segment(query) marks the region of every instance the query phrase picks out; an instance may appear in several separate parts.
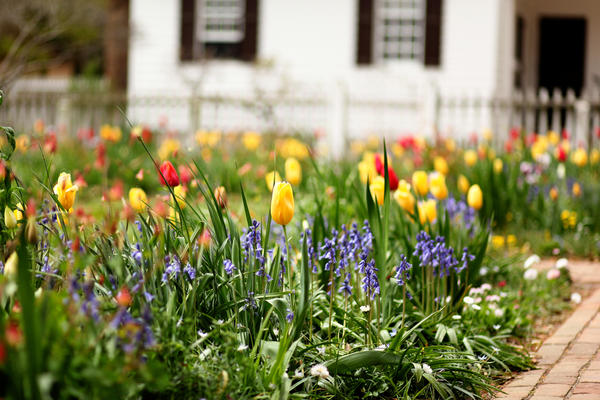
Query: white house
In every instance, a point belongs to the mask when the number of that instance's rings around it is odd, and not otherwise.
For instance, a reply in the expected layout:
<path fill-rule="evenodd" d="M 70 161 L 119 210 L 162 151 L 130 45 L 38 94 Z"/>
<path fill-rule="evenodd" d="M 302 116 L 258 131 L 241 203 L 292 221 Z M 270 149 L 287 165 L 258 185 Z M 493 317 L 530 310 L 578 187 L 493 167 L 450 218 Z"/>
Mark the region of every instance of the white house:
<path fill-rule="evenodd" d="M 577 95 L 598 86 L 595 77 L 600 71 L 600 36 L 600 0 L 131 0 L 128 87 L 131 117 L 151 124 L 167 116 L 170 126 L 184 130 L 199 128 L 240 129 L 319 130 L 328 133 L 333 148 L 342 148 L 346 138 L 371 134 L 394 135 L 408 132 L 430 134 L 436 129 L 459 136 L 485 128 L 507 129 L 511 122 L 496 115 L 491 107 L 464 113 L 458 120 L 443 116 L 439 101 L 454 96 L 487 99 L 508 99 L 516 88 L 536 90 L 543 87 L 575 90 Z"/>

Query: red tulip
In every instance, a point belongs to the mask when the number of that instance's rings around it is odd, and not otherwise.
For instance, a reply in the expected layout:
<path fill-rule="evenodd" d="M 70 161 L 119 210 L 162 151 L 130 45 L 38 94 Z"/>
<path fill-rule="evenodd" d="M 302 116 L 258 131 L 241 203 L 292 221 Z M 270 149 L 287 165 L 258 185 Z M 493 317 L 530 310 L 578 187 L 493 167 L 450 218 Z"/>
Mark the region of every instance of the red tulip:
<path fill-rule="evenodd" d="M 567 158 L 567 154 L 563 147 L 561 146 L 560 145 L 557 149 L 557 157 L 558 161 L 563 162 L 565 162 Z"/>
<path fill-rule="evenodd" d="M 570 136 L 570 135 L 569 131 L 565 128 L 564 130 L 563 128 L 562 134 L 562 138 L 566 140 L 568 140 Z"/>
<path fill-rule="evenodd" d="M 510 131 L 510 136 L 512 140 L 514 140 L 518 139 L 520 135 L 520 131 L 519 128 L 515 127 L 513 127 Z"/>
<path fill-rule="evenodd" d="M 388 174 L 389 180 L 390 190 L 395 191 L 398 187 L 399 181 L 396 174 L 391 165 L 388 165 Z M 375 166 L 377 173 L 381 176 L 385 175 L 384 170 L 385 172 L 384 165 L 379 154 L 375 154 Z"/>
<path fill-rule="evenodd" d="M 378 174 L 382 176 L 384 175 L 384 165 L 382 161 L 381 157 L 379 154 L 375 154 L 374 163 L 375 161 L 375 168 Z"/>
<path fill-rule="evenodd" d="M 122 307 L 127 307 L 131 304 L 132 300 L 132 297 L 127 287 L 123 286 L 121 290 L 117 293 L 116 298 L 117 303 Z"/>
<path fill-rule="evenodd" d="M 161 185 L 167 185 L 173 187 L 180 185 L 180 180 L 176 170 L 170 161 L 164 161 L 160 168 L 160 172 L 159 177 Z"/>
<path fill-rule="evenodd" d="M 180 165 L 178 169 L 182 185 L 186 185 L 192 180 L 193 176 L 191 169 L 188 166 L 184 165 Z"/>

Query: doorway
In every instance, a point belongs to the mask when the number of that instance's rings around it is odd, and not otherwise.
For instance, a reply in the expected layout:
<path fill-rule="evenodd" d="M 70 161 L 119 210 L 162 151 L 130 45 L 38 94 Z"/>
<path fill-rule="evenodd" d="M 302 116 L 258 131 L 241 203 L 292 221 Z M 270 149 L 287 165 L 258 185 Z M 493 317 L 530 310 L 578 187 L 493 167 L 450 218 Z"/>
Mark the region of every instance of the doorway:
<path fill-rule="evenodd" d="M 541 17 L 540 24 L 538 78 L 538 87 L 545 87 L 551 94 L 554 88 L 559 88 L 564 95 L 569 88 L 573 89 L 578 97 L 581 93 L 584 81 L 587 22 L 585 18 L 557 17 Z"/>

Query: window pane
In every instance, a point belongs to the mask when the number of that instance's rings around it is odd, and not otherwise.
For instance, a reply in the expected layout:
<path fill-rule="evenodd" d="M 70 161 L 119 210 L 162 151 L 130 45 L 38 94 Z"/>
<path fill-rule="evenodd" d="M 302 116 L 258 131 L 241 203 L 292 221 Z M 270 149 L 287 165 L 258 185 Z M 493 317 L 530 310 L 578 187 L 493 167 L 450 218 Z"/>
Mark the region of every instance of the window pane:
<path fill-rule="evenodd" d="M 197 32 L 198 38 L 201 42 L 208 43 L 237 43 L 242 41 L 244 37 L 244 32 L 245 0 L 198 0 L 198 19 Z"/>

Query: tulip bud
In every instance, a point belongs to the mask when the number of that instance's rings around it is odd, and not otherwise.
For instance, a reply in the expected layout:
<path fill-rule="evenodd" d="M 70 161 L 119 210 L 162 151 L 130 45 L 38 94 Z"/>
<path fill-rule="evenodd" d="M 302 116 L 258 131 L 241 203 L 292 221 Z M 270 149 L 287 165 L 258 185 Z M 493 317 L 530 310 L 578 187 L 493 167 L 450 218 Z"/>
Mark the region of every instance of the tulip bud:
<path fill-rule="evenodd" d="M 459 190 L 462 194 L 466 194 L 467 193 L 470 186 L 468 179 L 463 175 L 461 174 L 458 179 L 457 184 Z"/>
<path fill-rule="evenodd" d="M 434 160 L 434 169 L 441 174 L 446 175 L 448 174 L 449 170 L 449 169 L 448 165 L 446 161 L 443 157 L 437 156 Z"/>
<path fill-rule="evenodd" d="M 467 196 L 467 201 L 470 207 L 474 208 L 476 210 L 480 210 L 483 204 L 483 195 L 480 186 L 476 184 L 470 187 Z"/>
<path fill-rule="evenodd" d="M 578 197 L 580 196 L 582 191 L 581 189 L 581 185 L 577 182 L 575 182 L 572 187 L 572 193 L 574 197 Z"/>
<path fill-rule="evenodd" d="M 277 183 L 282 181 L 281 177 L 277 171 L 271 171 L 265 175 L 265 178 L 266 184 L 269 190 L 272 191 L 274 185 L 278 184 Z"/>
<path fill-rule="evenodd" d="M 385 180 L 382 176 L 377 176 L 374 181 L 370 184 L 370 188 L 371 196 L 376 200 L 377 204 L 382 205 L 384 204 L 385 186 Z"/>
<path fill-rule="evenodd" d="M 37 223 L 35 217 L 29 217 L 27 221 L 25 234 L 26 236 L 27 241 L 31 244 L 36 244 L 38 240 L 37 229 L 36 227 Z"/>
<path fill-rule="evenodd" d="M 464 154 L 464 160 L 465 164 L 469 167 L 472 167 L 477 161 L 478 155 L 476 151 L 471 149 L 472 150 L 467 150 Z"/>
<path fill-rule="evenodd" d="M 438 172 L 430 174 L 430 188 L 431 192 L 436 199 L 440 200 L 444 200 L 448 195 L 447 185 L 446 187 L 444 175 Z"/>
<path fill-rule="evenodd" d="M 227 208 L 228 202 L 225 188 L 222 186 L 220 186 L 215 189 L 214 194 L 216 200 L 218 205 L 223 209 Z"/>
<path fill-rule="evenodd" d="M 436 202 L 433 198 L 428 200 L 424 201 L 418 203 L 418 209 L 419 219 L 422 225 L 426 222 L 432 223 L 437 217 L 437 213 Z"/>
<path fill-rule="evenodd" d="M 179 177 L 173 165 L 170 161 L 164 161 L 160 167 L 160 172 L 159 177 L 161 185 L 167 185 L 173 187 L 179 186 L 180 182 Z"/>
<path fill-rule="evenodd" d="M 502 159 L 498 158 L 496 158 L 493 163 L 493 167 L 494 171 L 496 174 L 500 174 L 502 172 L 503 168 L 503 163 Z"/>
<path fill-rule="evenodd" d="M 4 212 L 4 220 L 5 224 L 8 229 L 12 229 L 16 227 L 17 225 L 17 220 L 14 211 L 13 211 L 7 206 L 6 205 Z"/>
<path fill-rule="evenodd" d="M 128 195 L 129 199 L 129 202 L 133 208 L 138 212 L 143 212 L 146 208 L 148 202 L 146 194 L 141 188 L 131 188 Z"/>
<path fill-rule="evenodd" d="M 286 180 L 295 186 L 299 185 L 301 181 L 302 175 L 302 170 L 299 161 L 294 158 L 288 158 L 285 163 L 285 170 Z"/>
<path fill-rule="evenodd" d="M 5 275 L 9 277 L 15 277 L 17 272 L 18 264 L 18 256 L 16 252 L 13 252 L 6 262 L 4 268 L 4 275 Z"/>
<path fill-rule="evenodd" d="M 122 307 L 127 307 L 131 304 L 132 300 L 132 298 L 128 288 L 124 286 L 121 290 L 117 293 L 116 298 L 117 303 Z"/>
<path fill-rule="evenodd" d="M 273 189 L 271 207 L 271 216 L 275 222 L 283 226 L 287 225 L 292 220 L 294 213 L 294 200 L 292 186 L 286 182 L 278 182 Z"/>
<path fill-rule="evenodd" d="M 416 193 L 422 196 L 426 195 L 429 189 L 428 184 L 428 177 L 425 171 L 418 170 L 413 173 L 412 178 L 412 184 L 415 189 Z"/>
<path fill-rule="evenodd" d="M 557 191 L 556 187 L 552 187 L 549 192 L 549 197 L 550 195 L 551 200 L 556 201 L 558 197 L 558 189 Z"/>

